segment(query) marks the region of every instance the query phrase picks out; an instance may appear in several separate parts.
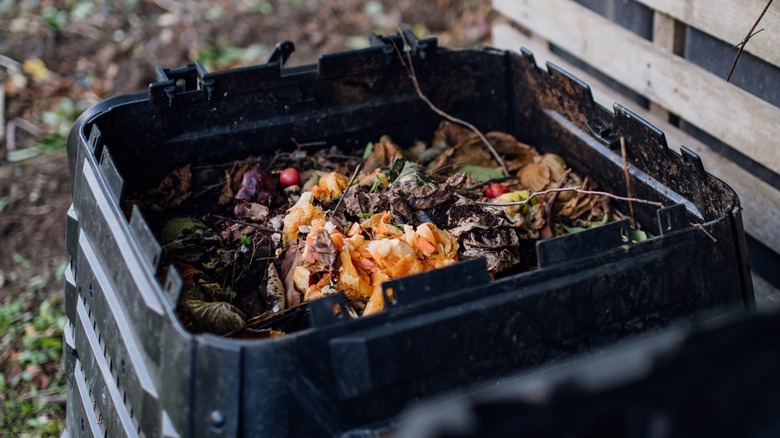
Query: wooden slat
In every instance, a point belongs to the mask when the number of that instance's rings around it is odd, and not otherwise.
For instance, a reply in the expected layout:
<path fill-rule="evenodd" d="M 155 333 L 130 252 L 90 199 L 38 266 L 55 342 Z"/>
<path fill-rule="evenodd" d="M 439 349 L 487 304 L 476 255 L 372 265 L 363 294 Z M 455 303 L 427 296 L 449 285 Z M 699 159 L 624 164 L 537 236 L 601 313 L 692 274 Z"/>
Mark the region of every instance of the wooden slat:
<path fill-rule="evenodd" d="M 767 3 L 767 0 L 636 0 L 655 10 L 669 15 L 680 21 L 734 45 L 741 42 Z M 780 5 L 774 4 L 767 12 L 757 29 L 764 28 L 765 31 L 755 36 L 746 46 L 746 51 L 776 66 L 780 66 L 780 50 L 778 50 L 778 42 L 780 35 Z"/>
<path fill-rule="evenodd" d="M 746 92 L 716 76 L 661 48 L 570 0 L 493 0 L 493 7 L 526 28 L 565 50 L 636 92 L 680 116 L 687 121 L 777 173 L 780 173 L 780 148 L 777 143 L 780 138 L 780 109 Z"/>
<path fill-rule="evenodd" d="M 655 11 L 653 18 L 653 29 L 652 40 L 655 45 L 668 52 L 676 54 L 675 50 L 679 44 L 681 37 L 678 33 L 675 18 L 661 12 Z M 656 103 L 651 101 L 650 106 L 651 113 L 667 121 L 669 116 L 668 111 Z"/>
<path fill-rule="evenodd" d="M 676 53 L 675 50 L 679 44 L 680 38 L 675 29 L 676 20 L 672 17 L 661 12 L 655 11 L 653 18 L 653 33 L 652 40 L 655 45 L 670 53 Z"/>
<path fill-rule="evenodd" d="M 766 183 L 719 154 L 686 133 L 647 111 L 634 105 L 629 105 L 630 109 L 665 132 L 670 147 L 678 151 L 678 147 L 683 144 L 698 154 L 701 158 L 706 170 L 729 184 L 738 194 L 744 210 L 743 215 L 744 227 L 746 232 L 776 252 L 780 253 L 780 192 Z M 590 85 L 595 101 L 610 109 L 615 102 L 630 102 L 622 96 L 595 78 L 574 67 L 551 52 L 543 40 L 525 35 L 508 25 L 494 25 L 493 30 L 493 45 L 498 48 L 508 50 L 517 50 L 522 46 L 531 50 L 541 66 L 548 60 L 567 70 Z"/>

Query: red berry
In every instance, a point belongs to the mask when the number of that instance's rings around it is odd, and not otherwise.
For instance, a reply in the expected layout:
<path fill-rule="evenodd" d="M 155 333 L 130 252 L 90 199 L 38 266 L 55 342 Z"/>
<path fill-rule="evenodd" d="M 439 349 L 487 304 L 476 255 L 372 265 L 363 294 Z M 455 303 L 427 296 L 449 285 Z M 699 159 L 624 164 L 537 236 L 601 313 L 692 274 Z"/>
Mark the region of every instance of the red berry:
<path fill-rule="evenodd" d="M 491 182 L 485 189 L 485 195 L 489 198 L 495 198 L 509 191 L 506 187 L 499 183 Z"/>
<path fill-rule="evenodd" d="M 300 182 L 300 175 L 298 171 L 294 168 L 286 168 L 280 173 L 279 180 L 282 186 L 286 187 L 294 185 L 298 185 Z"/>

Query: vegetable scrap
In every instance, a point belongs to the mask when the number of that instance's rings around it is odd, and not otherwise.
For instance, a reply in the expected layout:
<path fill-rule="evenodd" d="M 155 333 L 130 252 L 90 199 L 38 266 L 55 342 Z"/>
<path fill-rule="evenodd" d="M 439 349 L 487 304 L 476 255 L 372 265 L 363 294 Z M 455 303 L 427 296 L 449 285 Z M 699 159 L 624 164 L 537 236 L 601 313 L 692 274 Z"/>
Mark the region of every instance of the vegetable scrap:
<path fill-rule="evenodd" d="M 171 171 L 158 185 L 130 198 L 125 206 L 140 205 L 164 249 L 164 267 L 176 270 L 185 284 L 176 310 L 182 322 L 189 330 L 243 338 L 271 338 L 308 327 L 307 303 L 332 294 L 343 294 L 349 304 L 349 313 L 357 317 L 375 314 L 384 310 L 383 282 L 455 264 L 462 260 L 484 258 L 491 277 L 499 277 L 536 268 L 535 244 L 538 240 L 585 230 L 619 218 L 606 197 L 586 192 L 597 188 L 591 180 L 574 173 L 560 155 L 541 153 L 506 133 L 490 132 L 485 135 L 505 162 L 512 175 L 505 177 L 498 164 L 472 131 L 444 121 L 428 143 L 417 142 L 405 149 L 385 136 L 351 156 L 334 146 L 315 151 L 295 147 L 297 142 L 271 156 L 251 157 L 224 165 L 189 163 Z M 638 229 L 635 239 L 647 238 Z"/>

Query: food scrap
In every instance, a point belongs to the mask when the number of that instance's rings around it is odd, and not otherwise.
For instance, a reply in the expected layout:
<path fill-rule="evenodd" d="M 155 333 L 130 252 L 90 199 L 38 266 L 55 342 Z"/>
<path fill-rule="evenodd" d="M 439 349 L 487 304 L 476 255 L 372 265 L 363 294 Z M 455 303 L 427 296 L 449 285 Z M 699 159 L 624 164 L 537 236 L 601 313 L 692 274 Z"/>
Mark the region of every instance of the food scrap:
<path fill-rule="evenodd" d="M 333 294 L 344 294 L 354 315 L 367 316 L 384 310 L 383 282 L 455 264 L 463 259 L 484 258 L 492 278 L 536 268 L 535 244 L 539 240 L 592 227 L 617 218 L 605 197 L 576 191 L 543 192 L 562 187 L 579 187 L 586 191 L 596 188 L 593 182 L 574 173 L 559 155 L 539 152 L 506 133 L 490 132 L 485 135 L 513 173 L 506 177 L 474 132 L 444 121 L 429 144 L 418 142 L 404 148 L 385 136 L 351 156 L 334 146 L 316 151 L 287 148 L 271 156 L 251 157 L 219 167 L 191 162 L 174 170 L 157 185 L 127 201 L 142 207 L 165 251 L 164 264 L 169 269 L 176 269 L 184 284 L 177 311 L 183 324 L 192 331 L 253 338 L 274 337 L 302 328 L 297 313 L 313 300 Z"/>

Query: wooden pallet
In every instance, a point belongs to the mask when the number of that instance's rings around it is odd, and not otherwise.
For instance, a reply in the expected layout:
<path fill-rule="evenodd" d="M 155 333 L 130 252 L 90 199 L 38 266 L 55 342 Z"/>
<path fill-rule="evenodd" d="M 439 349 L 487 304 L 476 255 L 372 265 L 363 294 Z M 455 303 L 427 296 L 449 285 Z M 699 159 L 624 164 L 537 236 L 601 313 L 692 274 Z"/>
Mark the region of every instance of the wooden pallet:
<path fill-rule="evenodd" d="M 572 0 L 492 0 L 493 7 L 513 23 L 493 26 L 493 46 L 514 51 L 524 46 L 533 52 L 539 65 L 549 61 L 569 71 L 590 85 L 596 101 L 609 109 L 616 102 L 621 102 L 665 132 L 670 146 L 675 148 L 683 144 L 700 155 L 707 170 L 725 181 L 737 191 L 743 207 L 744 226 L 747 233 L 776 255 L 780 253 L 780 191 L 771 184 L 780 172 L 780 108 L 699 67 L 682 56 L 686 25 L 724 41 L 740 42 L 767 2 L 755 0 L 634 0 L 643 11 L 651 8 L 652 36 L 647 39 L 586 7 Z M 780 66 L 780 53 L 777 43 L 780 32 L 780 6 L 769 10 L 759 26 L 775 36 L 755 37 L 746 47 L 746 52 L 773 66 Z M 750 166 L 741 167 L 668 120 L 683 120 L 763 166 L 765 175 L 769 172 L 771 178 L 760 178 Z M 780 290 L 754 273 L 754 284 L 759 302 L 778 301 Z M 649 109 L 628 103 L 631 98 L 616 90 L 614 82 L 650 101 Z M 559 55 L 560 49 L 582 62 L 576 65 Z M 597 72 L 590 74 L 580 68 L 583 63 Z"/>

